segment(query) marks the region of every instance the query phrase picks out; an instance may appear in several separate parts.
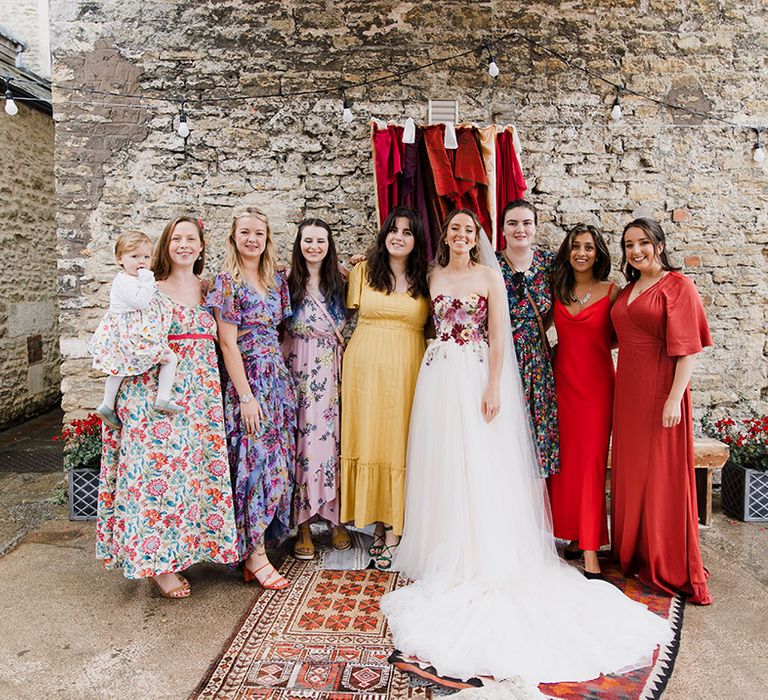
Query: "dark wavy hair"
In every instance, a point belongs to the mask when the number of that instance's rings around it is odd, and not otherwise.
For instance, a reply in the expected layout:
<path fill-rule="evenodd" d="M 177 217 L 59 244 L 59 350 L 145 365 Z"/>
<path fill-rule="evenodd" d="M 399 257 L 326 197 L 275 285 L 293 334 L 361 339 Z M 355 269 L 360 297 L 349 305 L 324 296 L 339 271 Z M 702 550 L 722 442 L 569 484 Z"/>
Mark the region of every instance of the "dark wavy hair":
<path fill-rule="evenodd" d="M 296 309 L 306 296 L 306 288 L 309 277 L 309 271 L 301 247 L 301 241 L 304 230 L 310 226 L 316 226 L 326 231 L 328 239 L 328 248 L 327 253 L 321 264 L 320 271 L 320 289 L 335 317 L 343 317 L 345 306 L 345 281 L 339 269 L 338 257 L 331 229 L 329 225 L 321 219 L 313 218 L 307 218 L 299 223 L 293 246 L 290 270 L 288 281 L 292 307 Z"/>
<path fill-rule="evenodd" d="M 454 217 L 460 214 L 468 215 L 474 221 L 476 236 L 476 240 L 480 235 L 484 235 L 481 229 L 481 225 L 476 214 L 468 209 L 458 209 L 450 212 L 446 218 L 441 230 L 436 252 L 435 261 L 437 265 L 444 267 L 449 263 L 450 253 L 446 240 L 448 228 Z M 479 261 L 479 252 L 477 241 L 469 253 L 471 262 L 475 263 Z"/>
<path fill-rule="evenodd" d="M 682 268 L 673 266 L 668 258 L 667 251 L 665 234 L 661 226 L 656 220 L 645 217 L 641 217 L 630 222 L 623 228 L 621 239 L 621 270 L 629 283 L 635 281 L 640 277 L 640 272 L 629 264 L 626 257 L 625 244 L 625 234 L 631 228 L 639 228 L 645 232 L 653 244 L 662 267 L 663 271 L 676 271 Z M 660 245 L 662 248 L 661 252 L 657 251 Z"/>
<path fill-rule="evenodd" d="M 596 250 L 596 256 L 592 272 L 595 279 L 602 281 L 607 280 L 611 267 L 611 261 L 609 249 L 600 231 L 595 226 L 578 223 L 569 230 L 559 248 L 554 261 L 552 281 L 553 293 L 563 304 L 567 305 L 571 302 L 575 284 L 575 278 L 572 266 L 570 262 L 570 255 L 576 236 L 586 233 L 591 234 Z"/>
<path fill-rule="evenodd" d="M 368 281 L 372 288 L 388 294 L 394 292 L 395 282 L 389 263 L 389 254 L 386 247 L 386 237 L 393 228 L 397 218 L 403 217 L 408 219 L 410 230 L 414 238 L 414 247 L 407 259 L 406 268 L 406 275 L 409 286 L 409 292 L 414 299 L 420 296 L 429 297 L 429 291 L 427 281 L 427 274 L 428 264 L 424 229 L 419 215 L 408 207 L 398 206 L 391 210 L 385 220 L 378 234 L 376 242 L 367 255 L 368 267 Z"/>

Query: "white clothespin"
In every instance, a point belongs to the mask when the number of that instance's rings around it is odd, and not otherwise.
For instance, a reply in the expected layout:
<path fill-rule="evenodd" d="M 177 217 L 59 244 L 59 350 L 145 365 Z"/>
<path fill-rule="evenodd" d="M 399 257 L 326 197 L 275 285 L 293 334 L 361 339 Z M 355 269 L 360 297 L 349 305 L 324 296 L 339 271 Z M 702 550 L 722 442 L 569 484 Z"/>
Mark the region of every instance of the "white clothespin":
<path fill-rule="evenodd" d="M 458 147 L 457 139 L 454 124 L 451 122 L 445 122 L 445 128 L 444 145 L 446 149 L 456 150 Z"/>
<path fill-rule="evenodd" d="M 403 143 L 407 144 L 411 144 L 415 143 L 416 128 L 414 120 L 409 116 L 404 123 Z"/>

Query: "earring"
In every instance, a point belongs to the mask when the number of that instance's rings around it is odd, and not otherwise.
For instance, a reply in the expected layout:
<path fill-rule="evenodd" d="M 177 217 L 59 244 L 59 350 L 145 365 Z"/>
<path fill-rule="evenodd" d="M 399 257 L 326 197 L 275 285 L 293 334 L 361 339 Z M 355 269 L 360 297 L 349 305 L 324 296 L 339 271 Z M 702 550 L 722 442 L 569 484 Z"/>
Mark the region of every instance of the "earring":
<path fill-rule="evenodd" d="M 200 254 L 197 259 L 197 261 L 202 261 L 202 254 Z"/>

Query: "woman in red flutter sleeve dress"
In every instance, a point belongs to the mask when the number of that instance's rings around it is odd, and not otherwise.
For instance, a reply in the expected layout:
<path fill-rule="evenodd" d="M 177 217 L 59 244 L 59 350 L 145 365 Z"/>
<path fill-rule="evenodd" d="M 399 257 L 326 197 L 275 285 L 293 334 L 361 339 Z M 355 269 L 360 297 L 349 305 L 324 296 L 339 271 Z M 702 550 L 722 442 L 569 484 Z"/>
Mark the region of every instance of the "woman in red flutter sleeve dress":
<path fill-rule="evenodd" d="M 612 308 L 611 316 L 618 338 L 619 353 L 614 402 L 611 493 L 612 552 L 626 575 L 637 574 L 643 582 L 673 593 L 685 593 L 692 602 L 704 605 L 712 603 L 699 548 L 691 401 L 689 383 L 697 354 L 712 342 L 702 304 L 693 282 L 668 263 L 664 234 L 659 224 L 652 219 L 640 218 L 628 223 L 622 234 L 622 269 L 629 282 Z"/>

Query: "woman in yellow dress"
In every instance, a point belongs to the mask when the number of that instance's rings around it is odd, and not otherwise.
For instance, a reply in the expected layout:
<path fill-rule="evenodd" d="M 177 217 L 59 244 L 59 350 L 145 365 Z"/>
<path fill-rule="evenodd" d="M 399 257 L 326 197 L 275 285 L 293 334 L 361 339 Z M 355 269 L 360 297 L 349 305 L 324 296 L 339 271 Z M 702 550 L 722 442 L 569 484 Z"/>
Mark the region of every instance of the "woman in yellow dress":
<path fill-rule="evenodd" d="M 358 312 L 357 325 L 344 356 L 342 374 L 341 485 L 341 520 L 353 522 L 359 528 L 376 522 L 374 541 L 369 551 L 379 569 L 388 570 L 403 528 L 405 497 L 406 449 L 412 401 L 421 360 L 425 350 L 424 329 L 429 313 L 425 235 L 419 216 L 406 207 L 397 207 L 389 213 L 367 258 L 351 271 L 348 284 L 347 307 Z"/>

